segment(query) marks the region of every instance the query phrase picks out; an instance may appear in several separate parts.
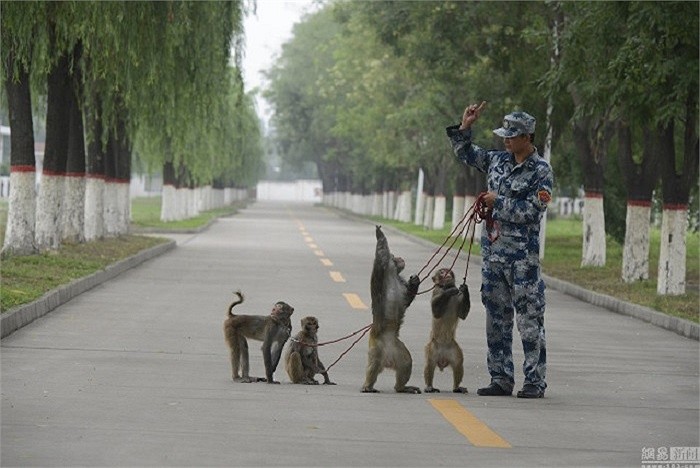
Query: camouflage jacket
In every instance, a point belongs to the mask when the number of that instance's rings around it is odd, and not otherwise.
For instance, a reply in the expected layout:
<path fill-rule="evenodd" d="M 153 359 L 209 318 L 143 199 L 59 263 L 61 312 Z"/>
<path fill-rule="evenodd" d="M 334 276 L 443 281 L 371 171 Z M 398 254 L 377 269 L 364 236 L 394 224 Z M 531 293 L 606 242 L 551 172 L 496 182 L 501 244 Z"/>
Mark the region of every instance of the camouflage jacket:
<path fill-rule="evenodd" d="M 553 172 L 550 164 L 539 155 L 536 149 L 523 163 L 517 164 L 513 155 L 509 152 L 498 150 L 486 150 L 471 143 L 471 129 L 459 130 L 459 125 L 447 127 L 447 133 L 457 159 L 487 174 L 487 189 L 498 194 L 493 207 L 492 215 L 494 222 L 492 226 L 482 229 L 482 256 L 490 261 L 507 262 L 526 259 L 532 261 L 539 261 L 539 244 L 540 222 L 550 200 L 553 186 Z"/>

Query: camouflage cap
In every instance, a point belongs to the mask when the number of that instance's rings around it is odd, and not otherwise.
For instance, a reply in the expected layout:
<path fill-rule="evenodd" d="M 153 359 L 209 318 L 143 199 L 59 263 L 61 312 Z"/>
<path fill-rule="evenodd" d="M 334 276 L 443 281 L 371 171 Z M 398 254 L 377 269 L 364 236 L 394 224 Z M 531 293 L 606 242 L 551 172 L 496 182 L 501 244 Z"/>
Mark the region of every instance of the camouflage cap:
<path fill-rule="evenodd" d="M 493 130 L 493 132 L 500 137 L 507 138 L 511 138 L 519 135 L 528 134 L 533 134 L 535 131 L 535 127 L 536 121 L 534 117 L 524 112 L 514 112 L 505 116 L 503 122 L 503 127 Z"/>

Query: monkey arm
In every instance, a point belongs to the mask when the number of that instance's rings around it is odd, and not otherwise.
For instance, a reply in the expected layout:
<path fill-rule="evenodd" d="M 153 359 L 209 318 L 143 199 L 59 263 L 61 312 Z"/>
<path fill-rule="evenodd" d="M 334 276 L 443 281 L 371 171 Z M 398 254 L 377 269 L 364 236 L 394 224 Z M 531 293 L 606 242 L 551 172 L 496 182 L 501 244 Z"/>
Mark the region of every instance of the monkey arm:
<path fill-rule="evenodd" d="M 375 325 L 378 326 L 378 322 L 384 321 L 386 302 L 385 291 L 385 283 L 387 271 L 390 265 L 391 257 L 387 240 L 378 224 L 376 227 L 376 235 L 377 241 L 374 261 L 370 284 L 371 289 L 372 309 Z"/>
<path fill-rule="evenodd" d="M 458 310 L 458 315 L 463 321 L 467 317 L 470 310 L 470 296 L 469 292 L 468 287 L 465 282 L 465 284 L 460 285 L 459 289 L 460 299 L 460 306 Z"/>
<path fill-rule="evenodd" d="M 409 279 L 407 286 L 407 290 L 405 300 L 405 308 L 409 307 L 415 298 L 417 294 L 420 283 L 420 278 L 416 275 L 412 275 Z"/>
<path fill-rule="evenodd" d="M 267 331 L 262 347 L 262 351 L 267 381 L 269 383 L 279 383 L 274 381 L 273 375 L 279 363 L 284 345 L 289 336 L 288 331 L 281 325 L 273 326 Z"/>

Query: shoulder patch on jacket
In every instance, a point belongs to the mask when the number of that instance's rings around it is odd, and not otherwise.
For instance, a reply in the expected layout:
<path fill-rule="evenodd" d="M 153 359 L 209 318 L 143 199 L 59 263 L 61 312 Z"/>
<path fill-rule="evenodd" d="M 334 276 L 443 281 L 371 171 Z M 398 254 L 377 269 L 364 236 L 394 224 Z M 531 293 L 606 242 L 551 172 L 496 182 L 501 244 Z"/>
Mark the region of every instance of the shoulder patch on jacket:
<path fill-rule="evenodd" d="M 539 190 L 537 196 L 538 194 L 538 198 L 542 203 L 546 204 L 550 202 L 551 200 L 551 195 L 548 191 L 544 190 Z"/>

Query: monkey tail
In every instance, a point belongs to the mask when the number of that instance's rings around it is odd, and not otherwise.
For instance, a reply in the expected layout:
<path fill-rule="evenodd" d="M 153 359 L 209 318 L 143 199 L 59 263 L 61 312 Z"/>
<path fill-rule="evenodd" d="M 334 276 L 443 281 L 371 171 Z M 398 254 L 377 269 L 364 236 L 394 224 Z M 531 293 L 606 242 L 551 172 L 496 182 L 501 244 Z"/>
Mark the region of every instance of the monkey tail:
<path fill-rule="evenodd" d="M 234 300 L 230 305 L 228 309 L 228 314 L 229 316 L 233 316 L 232 310 L 235 306 L 244 302 L 244 297 L 241 291 L 240 290 L 233 293 L 238 296 L 238 301 Z"/>

